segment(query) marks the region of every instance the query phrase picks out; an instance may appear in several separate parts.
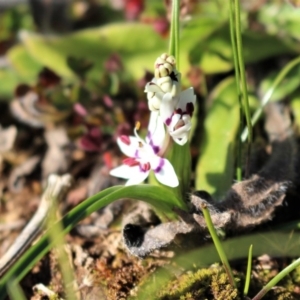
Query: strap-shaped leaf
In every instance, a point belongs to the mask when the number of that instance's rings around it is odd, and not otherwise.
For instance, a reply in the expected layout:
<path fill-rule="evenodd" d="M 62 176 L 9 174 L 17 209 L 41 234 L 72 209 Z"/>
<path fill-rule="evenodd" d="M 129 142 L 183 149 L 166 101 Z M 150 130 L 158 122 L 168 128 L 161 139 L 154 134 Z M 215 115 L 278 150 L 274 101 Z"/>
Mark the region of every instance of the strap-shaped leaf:
<path fill-rule="evenodd" d="M 59 232 L 63 235 L 67 234 L 79 221 L 112 202 L 124 198 L 129 198 L 144 201 L 154 206 L 155 208 L 168 217 L 174 219 L 176 215 L 173 212 L 173 207 L 178 207 L 182 209 L 186 209 L 184 203 L 178 199 L 172 191 L 159 186 L 145 185 L 140 185 L 136 186 L 115 186 L 100 192 L 84 201 L 63 217 L 60 224 L 54 224 L 53 226 L 54 230 L 63 224 L 64 231 Z M 0 281 L 0 299 L 4 299 L 6 292 L 6 284 L 13 279 L 21 280 L 34 265 L 39 260 L 50 250 L 53 243 L 49 239 L 49 233 L 46 232 L 42 238 L 23 255 L 20 259 L 3 277 Z"/>

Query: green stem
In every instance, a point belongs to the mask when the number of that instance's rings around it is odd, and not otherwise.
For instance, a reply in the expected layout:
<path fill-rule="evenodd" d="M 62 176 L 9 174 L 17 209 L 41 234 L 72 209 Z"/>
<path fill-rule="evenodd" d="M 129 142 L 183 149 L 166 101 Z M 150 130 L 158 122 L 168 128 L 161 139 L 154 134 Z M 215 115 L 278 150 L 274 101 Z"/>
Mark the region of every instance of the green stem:
<path fill-rule="evenodd" d="M 240 88 L 239 81 L 240 83 L 238 64 L 238 58 L 236 41 L 235 37 L 234 18 L 234 13 L 233 0 L 230 0 L 230 11 L 229 15 L 230 23 L 230 35 L 233 53 L 234 66 L 235 70 L 236 86 L 236 88 L 238 96 L 240 96 L 241 92 L 240 93 Z"/>
<path fill-rule="evenodd" d="M 169 42 L 169 54 L 175 56 L 175 37 L 175 3 L 178 0 L 173 0 L 172 3 L 171 18 L 171 22 Z"/>
<path fill-rule="evenodd" d="M 296 260 L 284 269 L 279 273 L 271 280 L 269 282 L 265 287 L 264 285 L 263 289 L 251 300 L 259 300 L 271 289 L 281 280 L 286 276 L 292 271 L 300 265 L 300 258 L 299 258 Z"/>
<path fill-rule="evenodd" d="M 17 281 L 13 280 L 9 282 L 7 286 L 8 292 L 10 299 L 15 300 L 26 300 L 26 298 L 23 291 Z"/>
<path fill-rule="evenodd" d="M 269 101 L 271 98 L 275 90 L 289 72 L 296 66 L 300 63 L 300 57 L 297 57 L 286 65 L 277 76 L 275 79 L 273 84 L 268 90 L 264 96 L 262 100 L 261 105 L 255 112 L 251 120 L 252 127 L 253 126 L 254 126 L 261 115 L 264 107 Z M 246 140 L 248 136 L 248 128 L 245 128 L 242 135 L 242 141 Z"/>
<path fill-rule="evenodd" d="M 174 10 L 174 16 L 173 20 L 175 24 L 174 25 L 175 36 L 174 34 L 175 42 L 175 50 L 176 66 L 177 70 L 179 70 L 179 58 L 180 52 L 179 54 L 180 48 L 180 37 L 179 39 L 180 31 L 179 21 L 180 19 L 180 0 L 173 0 Z"/>
<path fill-rule="evenodd" d="M 236 288 L 236 283 L 230 266 L 225 253 L 218 236 L 211 219 L 211 217 L 206 205 L 204 203 L 201 208 L 209 231 L 212 238 L 217 251 L 222 262 L 229 279 L 231 285 L 235 288 Z"/>
<path fill-rule="evenodd" d="M 239 125 L 239 133 L 237 139 L 237 152 L 236 175 L 237 181 L 241 181 L 242 179 L 242 141 L 240 137 L 243 129 L 244 124 L 243 119 L 243 113 L 241 97 L 240 84 L 240 80 L 238 64 L 238 60 L 237 47 L 235 38 L 234 17 L 234 11 L 233 0 L 230 0 L 230 8 L 229 12 L 230 26 L 230 34 L 233 56 L 235 72 L 236 88 L 239 105 L 240 109 L 239 110 L 239 116 L 240 120 Z"/>
<path fill-rule="evenodd" d="M 64 236 L 60 234 L 63 230 L 63 226 L 57 216 L 58 209 L 57 204 L 57 199 L 54 199 L 50 202 L 54 203 L 52 205 L 46 225 L 48 230 L 49 239 L 52 247 L 55 247 L 57 255 L 57 259 L 60 271 L 62 275 L 62 283 L 63 283 L 66 296 L 66 299 L 76 299 L 75 291 L 72 285 L 75 279 L 72 270 L 68 256 L 64 246 L 65 242 Z M 55 222 L 57 226 L 52 226 Z"/>
<path fill-rule="evenodd" d="M 248 135 L 248 143 L 252 143 L 252 128 L 249 105 L 248 96 L 247 86 L 245 74 L 245 69 L 243 55 L 243 50 L 241 32 L 240 10 L 240 0 L 235 0 L 235 29 L 236 33 L 237 51 L 237 56 L 239 66 L 241 82 L 243 99 L 243 105 L 246 121 L 249 134 Z"/>
<path fill-rule="evenodd" d="M 180 0 L 173 0 L 172 3 L 172 9 L 171 24 L 170 33 L 169 50 L 169 54 L 174 56 L 176 58 L 177 70 L 179 70 L 179 43 L 179 34 L 180 30 L 179 25 L 180 3 Z"/>
<path fill-rule="evenodd" d="M 246 277 L 245 281 L 244 292 L 243 292 L 245 296 L 248 294 L 250 283 L 251 278 L 252 262 L 252 255 L 253 245 L 250 245 L 248 255 L 248 259 L 247 268 Z"/>

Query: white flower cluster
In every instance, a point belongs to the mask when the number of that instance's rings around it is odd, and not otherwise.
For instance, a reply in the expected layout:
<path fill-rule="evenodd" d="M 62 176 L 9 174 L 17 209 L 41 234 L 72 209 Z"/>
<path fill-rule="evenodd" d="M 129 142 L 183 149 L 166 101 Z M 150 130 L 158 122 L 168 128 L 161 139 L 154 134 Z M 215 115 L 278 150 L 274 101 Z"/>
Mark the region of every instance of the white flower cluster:
<path fill-rule="evenodd" d="M 193 87 L 181 92 L 181 74 L 176 69 L 176 65 L 175 58 L 166 54 L 162 54 L 155 62 L 154 69 L 155 67 L 155 77 L 146 85 L 145 90 L 147 94 L 148 104 L 150 110 L 160 118 L 165 125 L 170 135 L 176 143 L 183 145 L 187 142 L 190 129 L 191 129 L 191 118 L 193 113 L 196 100 L 196 96 L 194 94 Z"/>
<path fill-rule="evenodd" d="M 194 109 L 196 98 L 192 87 L 181 92 L 181 74 L 177 72 L 175 58 L 166 54 L 162 54 L 155 62 L 155 76 L 151 82 L 147 83 L 145 90 L 147 94 L 149 108 L 151 111 L 151 115 L 148 130 L 148 134 L 145 140 L 141 139 L 137 132 L 138 128 L 134 129 L 134 136 L 121 136 L 116 140 L 121 150 L 128 158 L 124 159 L 122 165 L 110 171 L 111 175 L 122 178 L 127 179 L 126 185 L 131 185 L 143 182 L 148 176 L 152 169 L 158 181 L 165 185 L 172 187 L 178 186 L 179 182 L 172 164 L 163 156 L 165 151 L 166 137 L 166 128 L 168 133 L 177 144 L 183 145 L 187 142 L 190 129 L 191 129 L 191 119 Z"/>

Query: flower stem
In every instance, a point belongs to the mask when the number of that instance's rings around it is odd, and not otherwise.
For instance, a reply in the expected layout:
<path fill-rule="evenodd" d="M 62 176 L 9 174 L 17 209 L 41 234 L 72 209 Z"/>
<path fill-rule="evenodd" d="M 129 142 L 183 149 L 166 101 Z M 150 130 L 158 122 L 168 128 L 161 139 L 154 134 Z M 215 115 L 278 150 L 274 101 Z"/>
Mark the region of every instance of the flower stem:
<path fill-rule="evenodd" d="M 171 21 L 169 43 L 169 54 L 175 56 L 175 24 L 174 19 L 175 13 L 174 8 L 175 10 L 175 0 L 172 1 L 171 17 Z"/>
<path fill-rule="evenodd" d="M 300 258 L 299 258 L 296 260 L 284 269 L 279 273 L 271 280 L 270 280 L 268 284 L 263 287 L 263 289 L 251 300 L 259 300 L 271 289 L 281 280 L 286 276 L 292 271 L 300 265 Z"/>
<path fill-rule="evenodd" d="M 235 31 L 236 35 L 237 51 L 237 58 L 240 72 L 241 84 L 243 99 L 243 108 L 245 115 L 248 131 L 249 132 L 248 137 L 248 143 L 252 143 L 252 126 L 251 122 L 249 105 L 248 96 L 247 86 L 245 74 L 245 69 L 243 55 L 243 50 L 241 32 L 240 8 L 240 0 L 234 0 L 235 2 Z"/>
<path fill-rule="evenodd" d="M 179 59 L 180 41 L 179 37 L 180 31 L 179 23 L 180 5 L 180 0 L 173 0 L 174 10 L 174 20 L 173 18 L 175 25 L 174 23 L 175 39 L 175 57 L 177 62 L 176 67 L 178 71 L 179 69 Z"/>
<path fill-rule="evenodd" d="M 171 24 L 170 35 L 169 50 L 169 54 L 172 55 L 176 58 L 177 64 L 177 70 L 179 70 L 179 30 L 179 22 L 180 4 L 180 0 L 173 0 L 172 3 L 172 9 Z"/>
<path fill-rule="evenodd" d="M 241 136 L 244 125 L 243 118 L 242 97 L 240 87 L 240 78 L 239 73 L 238 60 L 237 47 L 235 38 L 234 15 L 234 10 L 233 1 L 230 0 L 229 21 L 230 19 L 230 33 L 234 64 L 235 72 L 236 90 L 239 103 L 239 116 L 240 120 L 239 127 L 239 133 L 237 139 L 237 152 L 236 173 L 236 177 L 237 181 L 241 181 L 242 179 L 242 141 L 240 137 Z"/>
<path fill-rule="evenodd" d="M 206 205 L 202 204 L 201 210 L 202 210 L 208 229 L 212 238 L 217 251 L 222 262 L 229 279 L 231 285 L 235 288 L 236 288 L 236 283 L 230 266 L 225 253 L 218 236 L 213 224 L 212 221 L 211 217 Z"/>

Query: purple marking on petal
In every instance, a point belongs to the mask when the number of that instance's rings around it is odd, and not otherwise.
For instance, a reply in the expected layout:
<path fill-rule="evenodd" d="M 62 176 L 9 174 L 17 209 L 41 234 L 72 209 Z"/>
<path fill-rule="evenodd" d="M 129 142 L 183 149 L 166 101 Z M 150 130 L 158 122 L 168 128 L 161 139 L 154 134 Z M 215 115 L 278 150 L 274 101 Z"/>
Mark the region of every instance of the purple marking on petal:
<path fill-rule="evenodd" d="M 158 146 L 153 145 L 152 147 L 155 154 L 159 153 L 160 149 L 160 147 Z"/>
<path fill-rule="evenodd" d="M 176 114 L 178 114 L 182 115 L 183 113 L 182 109 L 180 108 L 179 108 L 175 110 Z"/>
<path fill-rule="evenodd" d="M 160 151 L 160 147 L 155 145 L 152 139 L 150 139 L 148 144 L 151 146 L 155 154 L 156 154 Z"/>
<path fill-rule="evenodd" d="M 157 168 L 155 169 L 154 170 L 155 173 L 159 173 L 162 169 L 164 165 L 164 159 L 162 158 L 160 158 L 159 164 Z"/>
<path fill-rule="evenodd" d="M 166 119 L 165 122 L 166 125 L 169 126 L 171 122 L 172 118 L 172 115 L 171 117 Z"/>
<path fill-rule="evenodd" d="M 138 153 L 139 155 L 139 150 L 137 149 L 134 154 L 135 159 L 136 158 L 140 158 L 139 157 Z"/>
<path fill-rule="evenodd" d="M 123 164 L 127 165 L 131 167 L 136 166 L 140 164 L 135 158 L 127 158 L 123 160 Z"/>
<path fill-rule="evenodd" d="M 144 173 L 149 171 L 151 168 L 150 163 L 148 162 L 143 164 L 141 163 L 140 162 L 139 167 L 140 171 Z"/>
<path fill-rule="evenodd" d="M 186 113 L 190 115 L 191 117 L 194 111 L 194 104 L 192 102 L 188 102 L 186 105 Z"/>
<path fill-rule="evenodd" d="M 122 135 L 119 137 L 122 142 L 127 145 L 130 145 L 131 141 L 130 143 L 130 137 L 125 135 Z"/>

